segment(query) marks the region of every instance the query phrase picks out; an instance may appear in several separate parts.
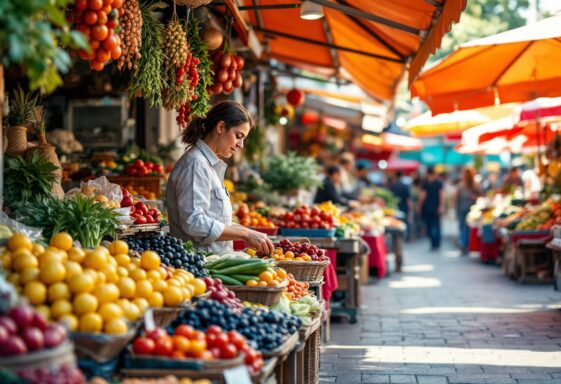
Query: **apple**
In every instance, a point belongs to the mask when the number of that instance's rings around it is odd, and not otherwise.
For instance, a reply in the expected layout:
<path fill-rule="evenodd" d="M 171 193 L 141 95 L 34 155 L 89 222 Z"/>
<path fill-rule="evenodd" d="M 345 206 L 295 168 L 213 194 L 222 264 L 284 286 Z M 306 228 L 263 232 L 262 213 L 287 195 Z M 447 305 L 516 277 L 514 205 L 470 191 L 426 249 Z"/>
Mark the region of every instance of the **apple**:
<path fill-rule="evenodd" d="M 33 327 L 28 327 L 21 332 L 21 336 L 26 345 L 29 350 L 41 350 L 44 346 L 44 338 L 43 334 L 39 328 Z"/>
<path fill-rule="evenodd" d="M 63 343 L 66 337 L 66 331 L 64 327 L 58 324 L 51 324 L 44 333 L 44 344 L 46 348 L 53 348 Z"/>
<path fill-rule="evenodd" d="M 17 327 L 15 322 L 10 318 L 6 316 L 0 316 L 0 326 L 2 326 L 7 330 L 9 334 L 16 334 L 17 332 Z"/>
<path fill-rule="evenodd" d="M 9 339 L 10 335 L 8 331 L 4 326 L 0 326 L 0 351 L 1 349 L 3 344 Z"/>
<path fill-rule="evenodd" d="M 30 326 L 31 326 L 33 318 L 34 311 L 31 307 L 22 305 L 18 305 L 10 309 L 9 314 L 10 317 L 14 322 L 17 325 L 18 329 L 23 330 Z"/>
<path fill-rule="evenodd" d="M 14 335 L 7 340 L 4 344 L 2 349 L 0 352 L 1 353 L 6 356 L 10 356 L 21 355 L 27 353 L 27 349 L 26 345 L 22 339 L 18 336 Z"/>
<path fill-rule="evenodd" d="M 35 311 L 33 315 L 32 326 L 37 328 L 42 331 L 45 331 L 48 327 L 48 322 L 45 317 L 41 314 Z"/>

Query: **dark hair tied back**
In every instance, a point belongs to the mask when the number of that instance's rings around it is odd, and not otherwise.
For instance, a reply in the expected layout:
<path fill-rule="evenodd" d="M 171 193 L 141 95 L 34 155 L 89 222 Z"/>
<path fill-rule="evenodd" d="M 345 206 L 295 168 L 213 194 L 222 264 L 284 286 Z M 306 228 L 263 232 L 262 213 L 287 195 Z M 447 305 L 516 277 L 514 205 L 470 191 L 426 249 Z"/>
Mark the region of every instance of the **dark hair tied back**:
<path fill-rule="evenodd" d="M 240 103 L 232 101 L 224 101 L 216 104 L 211 108 L 207 114 L 206 118 L 198 117 L 193 118 L 182 134 L 182 142 L 188 146 L 194 145 L 199 139 L 203 139 L 215 129 L 219 122 L 223 122 L 227 130 L 231 128 L 248 122 L 253 128 L 253 120 L 245 108 Z"/>

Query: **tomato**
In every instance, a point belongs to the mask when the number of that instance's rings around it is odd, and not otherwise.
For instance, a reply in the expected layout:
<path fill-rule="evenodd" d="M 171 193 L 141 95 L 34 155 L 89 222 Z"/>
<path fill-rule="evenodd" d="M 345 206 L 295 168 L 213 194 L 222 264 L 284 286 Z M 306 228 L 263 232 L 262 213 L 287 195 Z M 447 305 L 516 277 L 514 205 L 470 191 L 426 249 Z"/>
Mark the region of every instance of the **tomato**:
<path fill-rule="evenodd" d="M 103 6 L 103 0 L 89 0 L 87 1 L 88 5 L 88 8 L 92 10 L 100 10 Z"/>
<path fill-rule="evenodd" d="M 101 10 L 105 12 L 108 16 L 112 11 L 112 7 L 110 6 L 103 6 Z"/>
<path fill-rule="evenodd" d="M 84 22 L 88 25 L 95 25 L 98 20 L 98 14 L 94 11 L 87 11 L 86 13 L 85 11 L 83 18 Z"/>
<path fill-rule="evenodd" d="M 219 358 L 221 353 L 220 349 L 215 347 L 214 347 L 210 349 L 209 350 L 214 358 Z"/>
<path fill-rule="evenodd" d="M 162 174 L 164 173 L 163 165 L 161 164 L 155 164 L 154 167 L 154 172 L 156 172 Z"/>
<path fill-rule="evenodd" d="M 90 47 L 93 52 L 94 50 L 95 55 L 97 55 L 97 52 L 95 52 L 100 46 L 100 42 L 96 40 L 92 40 L 91 42 L 90 40 Z M 93 56 L 95 60 L 95 58 L 97 56 Z"/>
<path fill-rule="evenodd" d="M 206 336 L 204 332 L 196 330 L 197 331 L 194 331 L 192 338 L 192 340 L 196 340 L 205 341 L 205 346 L 206 344 Z"/>
<path fill-rule="evenodd" d="M 173 351 L 173 343 L 171 337 L 170 337 L 166 335 L 155 340 L 155 343 L 154 354 L 162 356 L 170 356 Z"/>
<path fill-rule="evenodd" d="M 113 0 L 112 5 L 112 7 L 117 9 L 121 8 L 123 4 L 123 0 Z"/>
<path fill-rule="evenodd" d="M 145 216 L 146 220 L 147 223 L 150 224 L 154 223 L 154 218 L 150 215 L 149 214 Z"/>
<path fill-rule="evenodd" d="M 104 63 L 99 62 L 99 61 L 94 60 L 90 62 L 90 68 L 93 70 L 98 71 L 102 71 L 104 68 Z"/>
<path fill-rule="evenodd" d="M 76 0 L 75 3 L 75 9 L 80 10 L 82 11 L 87 9 L 87 0 Z"/>
<path fill-rule="evenodd" d="M 258 356 L 256 352 L 253 348 L 248 348 L 242 351 L 245 355 L 245 359 L 244 362 L 246 365 L 250 365 L 254 363 L 258 358 Z"/>
<path fill-rule="evenodd" d="M 97 55 L 96 57 L 98 61 L 104 63 L 110 60 L 111 58 L 111 53 L 101 48 L 97 50 Z"/>
<path fill-rule="evenodd" d="M 194 328 L 188 325 L 182 324 L 183 325 L 179 325 L 175 330 L 175 335 L 179 335 L 184 336 L 190 339 L 193 337 L 195 331 Z"/>
<path fill-rule="evenodd" d="M 108 35 L 108 28 L 104 25 L 96 25 L 96 26 L 92 28 L 91 35 L 93 39 L 100 41 L 102 41 L 106 39 Z"/>
<path fill-rule="evenodd" d="M 107 21 L 106 26 L 111 30 L 112 30 L 118 27 L 119 24 L 118 19 L 111 19 L 111 18 Z"/>
<path fill-rule="evenodd" d="M 235 331 L 230 331 L 227 333 L 229 340 L 229 342 L 233 344 L 236 348 L 240 350 L 244 348 L 247 344 L 247 342 L 244 336 L 239 333 Z"/>
<path fill-rule="evenodd" d="M 217 334 L 208 334 L 207 332 L 206 338 L 207 346 L 210 347 L 214 347 L 216 346 Z"/>
<path fill-rule="evenodd" d="M 171 355 L 172 358 L 177 359 L 185 359 L 186 357 L 185 353 L 181 351 L 177 350 L 174 350 Z"/>
<path fill-rule="evenodd" d="M 113 0 L 103 0 L 103 5 L 106 6 L 111 6 L 113 2 Z"/>
<path fill-rule="evenodd" d="M 144 161 L 140 159 L 138 159 L 133 163 L 135 167 L 140 168 L 140 167 L 144 167 L 145 165 Z"/>
<path fill-rule="evenodd" d="M 90 61 L 90 53 L 84 50 L 80 50 L 78 53 L 79 56 L 84 60 Z"/>
<path fill-rule="evenodd" d="M 224 333 L 218 333 L 220 334 L 216 334 L 216 338 L 214 346 L 220 349 L 221 351 L 227 344 L 228 346 L 229 342 L 228 336 Z"/>
<path fill-rule="evenodd" d="M 76 28 L 77 31 L 83 34 L 88 38 L 89 38 L 90 34 L 90 27 L 84 24 L 79 24 Z"/>
<path fill-rule="evenodd" d="M 108 36 L 103 42 L 103 48 L 107 51 L 112 52 L 115 48 L 119 46 L 118 41 L 118 40 L 115 35 L 111 36 Z"/>
<path fill-rule="evenodd" d="M 234 345 L 229 343 L 222 347 L 220 349 L 221 352 L 220 357 L 224 359 L 232 359 L 238 356 L 238 351 Z"/>
<path fill-rule="evenodd" d="M 162 337 L 168 336 L 167 332 L 162 328 L 161 327 L 157 327 L 152 330 L 145 333 L 145 336 L 153 340 L 155 340 Z"/>
<path fill-rule="evenodd" d="M 171 337 L 173 338 L 172 339 L 175 351 L 180 351 L 184 353 L 188 352 L 190 347 L 190 341 L 187 337 L 179 335 L 175 335 Z"/>
<path fill-rule="evenodd" d="M 148 207 L 142 202 L 138 202 L 135 204 L 135 208 L 139 211 L 141 211 L 144 215 L 148 214 Z"/>
<path fill-rule="evenodd" d="M 141 177 L 147 176 L 150 172 L 149 171 L 146 167 L 142 167 L 138 168 L 138 175 Z"/>
<path fill-rule="evenodd" d="M 145 166 L 150 172 L 153 169 L 154 165 L 155 164 L 149 161 L 147 161 L 146 163 L 145 161 Z"/>
<path fill-rule="evenodd" d="M 134 341 L 133 345 L 133 349 L 135 353 L 139 354 L 148 355 L 153 353 L 155 348 L 155 341 L 147 337 L 139 337 Z"/>
<path fill-rule="evenodd" d="M 100 25 L 104 25 L 106 24 L 108 20 L 107 14 L 104 10 L 100 10 L 98 11 L 97 12 L 97 24 Z"/>
<path fill-rule="evenodd" d="M 207 335 L 214 334 L 218 335 L 222 333 L 222 329 L 218 326 L 214 325 L 210 325 L 212 326 L 208 327 L 207 332 L 206 330 Z"/>

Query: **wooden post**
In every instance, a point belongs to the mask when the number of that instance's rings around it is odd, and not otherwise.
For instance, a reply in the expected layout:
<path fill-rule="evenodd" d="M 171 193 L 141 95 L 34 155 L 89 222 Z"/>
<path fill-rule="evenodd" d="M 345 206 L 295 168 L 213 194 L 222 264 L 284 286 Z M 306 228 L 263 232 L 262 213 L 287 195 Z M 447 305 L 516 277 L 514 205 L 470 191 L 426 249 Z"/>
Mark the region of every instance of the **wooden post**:
<path fill-rule="evenodd" d="M 0 63 L 0 211 L 3 206 L 3 166 L 4 142 L 3 144 L 4 137 L 2 124 L 4 108 L 5 93 L 4 86 L 4 75 L 3 71 L 4 71 L 3 67 Z"/>

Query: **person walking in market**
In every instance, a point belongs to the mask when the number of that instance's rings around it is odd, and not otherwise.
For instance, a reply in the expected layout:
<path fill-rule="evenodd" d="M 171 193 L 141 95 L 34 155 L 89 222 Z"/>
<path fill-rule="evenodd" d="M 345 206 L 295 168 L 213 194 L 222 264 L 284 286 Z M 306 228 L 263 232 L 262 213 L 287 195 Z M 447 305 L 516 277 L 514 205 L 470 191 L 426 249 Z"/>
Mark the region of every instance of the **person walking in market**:
<path fill-rule="evenodd" d="M 317 190 L 314 203 L 320 203 L 330 201 L 335 204 L 350 207 L 354 207 L 358 206 L 358 202 L 348 198 L 339 193 L 339 189 L 342 181 L 342 173 L 339 166 L 333 165 L 326 168 L 326 176 L 323 181 L 323 185 Z"/>
<path fill-rule="evenodd" d="M 430 250 L 433 251 L 439 250 L 441 243 L 441 216 L 444 212 L 444 197 L 443 186 L 432 166 L 427 168 L 426 178 L 422 185 L 419 200 L 418 210 L 425 224 L 431 245 Z"/>
<path fill-rule="evenodd" d="M 455 203 L 456 215 L 459 226 L 459 241 L 462 255 L 468 255 L 469 228 L 466 219 L 471 207 L 475 202 L 481 193 L 479 185 L 475 182 L 475 170 L 470 167 L 465 167 L 462 172 L 462 178 L 457 187 L 455 198 Z"/>
<path fill-rule="evenodd" d="M 242 226 L 232 224 L 232 208 L 228 192 L 224 185 L 224 176 L 227 165 L 221 158 L 227 159 L 243 149 L 245 140 L 253 124 L 250 115 L 240 103 L 225 100 L 212 107 L 205 118 L 194 118 L 183 132 L 181 141 L 188 146 L 185 153 L 177 162 L 167 182 L 167 197 L 170 231 L 172 235 L 185 241 L 190 240 L 200 250 L 218 253 L 234 249 L 232 240 L 242 240 L 259 252 L 266 254 L 272 254 L 274 250 L 273 244 L 266 235 Z"/>
<path fill-rule="evenodd" d="M 400 199 L 398 206 L 399 210 L 404 213 L 405 217 L 405 222 L 407 230 L 407 237 L 409 240 L 411 231 L 410 224 L 410 219 L 409 215 L 412 210 L 412 204 L 410 187 L 403 182 L 403 171 L 397 171 L 395 179 L 388 187 L 393 194 Z"/>

